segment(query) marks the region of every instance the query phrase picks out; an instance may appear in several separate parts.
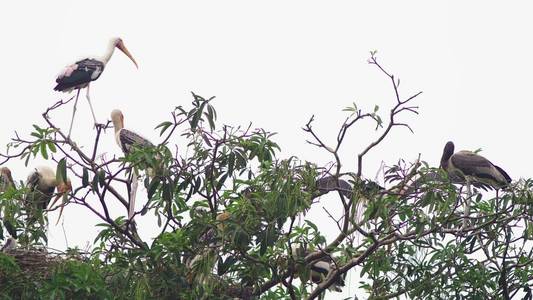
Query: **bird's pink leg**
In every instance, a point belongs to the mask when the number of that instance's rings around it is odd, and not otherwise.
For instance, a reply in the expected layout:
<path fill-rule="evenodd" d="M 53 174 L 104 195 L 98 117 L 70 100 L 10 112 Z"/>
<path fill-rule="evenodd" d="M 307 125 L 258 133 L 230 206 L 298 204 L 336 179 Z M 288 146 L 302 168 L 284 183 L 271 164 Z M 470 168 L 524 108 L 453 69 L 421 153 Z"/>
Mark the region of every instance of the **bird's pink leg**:
<path fill-rule="evenodd" d="M 66 137 L 70 138 L 72 128 L 73 124 L 73 121 L 75 116 L 78 99 L 80 93 L 80 89 L 78 89 L 74 105 L 73 110 L 71 121 L 71 123 L 69 129 L 68 136 Z"/>
<path fill-rule="evenodd" d="M 138 186 L 138 176 L 135 171 L 132 167 L 132 179 L 131 184 L 130 201 L 128 211 L 128 220 L 132 220 L 133 216 L 135 212 L 135 205 L 136 193 Z"/>
<path fill-rule="evenodd" d="M 95 115 L 91 102 L 90 98 L 89 93 L 90 84 L 87 85 L 87 90 L 86 97 L 88 101 L 91 111 L 94 120 L 95 128 L 97 124 L 98 124 L 95 116 Z"/>

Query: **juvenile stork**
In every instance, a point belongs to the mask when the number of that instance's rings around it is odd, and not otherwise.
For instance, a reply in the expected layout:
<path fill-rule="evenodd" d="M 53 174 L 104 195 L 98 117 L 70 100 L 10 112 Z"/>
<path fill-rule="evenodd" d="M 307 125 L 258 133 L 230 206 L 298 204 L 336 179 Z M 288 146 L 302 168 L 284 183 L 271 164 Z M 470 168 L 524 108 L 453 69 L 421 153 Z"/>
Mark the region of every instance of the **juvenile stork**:
<path fill-rule="evenodd" d="M 111 120 L 112 120 L 115 132 L 115 138 L 117 143 L 120 148 L 126 155 L 130 153 L 133 147 L 137 147 L 141 148 L 146 147 L 154 147 L 154 144 L 147 139 L 136 133 L 130 130 L 124 128 L 124 117 L 121 111 L 115 108 L 111 113 Z M 138 185 L 138 177 L 135 171 L 132 169 L 132 183 L 130 195 L 130 201 L 128 211 L 128 219 L 132 219 L 134 213 L 136 192 Z"/>
<path fill-rule="evenodd" d="M 59 182 L 56 178 L 56 173 L 49 167 L 45 166 L 41 166 L 34 169 L 29 175 L 26 182 L 26 186 L 28 191 L 25 197 L 25 203 L 31 210 L 31 216 L 29 218 L 29 222 L 35 222 L 37 218 L 35 213 L 44 211 L 48 206 L 55 193 L 54 193 L 57 187 L 57 192 L 55 198 L 52 203 L 52 207 L 56 203 L 58 199 L 69 192 L 72 188 L 71 183 L 68 179 L 64 182 Z M 61 209 L 59 217 L 61 217 L 62 209 Z"/>
<path fill-rule="evenodd" d="M 10 169 L 6 167 L 1 167 L 0 170 L 0 192 L 4 192 L 8 190 L 10 188 L 8 187 L 13 187 L 15 186 L 14 181 L 12 177 Z"/>
<path fill-rule="evenodd" d="M 54 89 L 55 91 L 70 92 L 77 89 L 77 93 L 73 109 L 71 123 L 69 129 L 68 137 L 70 137 L 78 99 L 81 88 L 87 88 L 86 93 L 86 97 L 88 101 L 94 121 L 96 126 L 97 122 L 90 98 L 89 93 L 90 82 L 99 78 L 114 52 L 115 48 L 117 48 L 130 58 L 138 69 L 137 63 L 124 44 L 121 38 L 112 38 L 109 43 L 108 48 L 104 55 L 100 57 L 90 58 L 86 58 L 78 61 L 71 65 L 66 66 L 61 72 L 56 79 L 57 84 Z"/>
<path fill-rule="evenodd" d="M 511 178 L 503 169 L 492 163 L 487 159 L 482 156 L 470 151 L 460 151 L 454 154 L 454 143 L 450 141 L 445 145 L 439 166 L 447 172 L 454 182 L 461 181 L 467 184 L 468 197 L 465 202 L 463 226 L 467 226 L 467 219 L 469 215 L 471 196 L 472 198 L 471 185 L 478 187 L 498 190 L 505 187 L 511 182 Z"/>

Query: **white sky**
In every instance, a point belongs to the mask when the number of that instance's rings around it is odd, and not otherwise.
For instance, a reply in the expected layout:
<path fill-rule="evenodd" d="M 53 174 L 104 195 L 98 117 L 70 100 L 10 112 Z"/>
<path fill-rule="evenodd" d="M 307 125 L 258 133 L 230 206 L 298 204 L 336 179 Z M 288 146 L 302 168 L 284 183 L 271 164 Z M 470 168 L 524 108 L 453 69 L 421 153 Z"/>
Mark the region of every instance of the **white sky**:
<path fill-rule="evenodd" d="M 383 144 L 366 157 L 364 172 L 366 177 L 373 178 L 382 160 L 391 165 L 401 158 L 412 160 L 421 152 L 423 159 L 437 166 L 445 141 L 454 140 L 457 150 L 483 148 L 482 154 L 508 171 L 512 178 L 529 177 L 531 143 L 529 135 L 532 91 L 530 83 L 533 60 L 531 4 L 526 1 L 442 1 L 438 4 L 428 1 L 321 1 L 270 1 L 261 3 L 249 1 L 166 1 L 148 5 L 139 1 L 97 1 L 85 2 L 63 1 L 35 1 L 28 3 L 10 1 L 0 8 L 0 23 L 2 42 L 0 50 L 0 98 L 3 104 L 0 144 L 7 144 L 15 131 L 27 135 L 34 123 L 43 124 L 41 113 L 56 101 L 67 96 L 53 91 L 55 77 L 64 65 L 89 55 L 102 55 L 110 37 L 120 35 L 139 64 L 138 72 L 124 54 L 117 51 L 99 80 L 92 84 L 91 95 L 98 121 L 104 122 L 113 108 L 120 108 L 125 116 L 126 127 L 141 133 L 155 142 L 159 142 L 158 133 L 152 129 L 163 120 L 176 105 L 190 105 L 192 91 L 205 97 L 216 96 L 215 106 L 221 122 L 244 125 L 251 121 L 256 125 L 279 133 L 275 139 L 283 149 L 281 157 L 293 155 L 322 164 L 332 160 L 328 155 L 305 143 L 306 136 L 301 128 L 312 114 L 316 116 L 315 128 L 326 141 L 334 141 L 338 128 L 346 114 L 342 109 L 355 101 L 360 107 L 370 109 L 377 103 L 385 113 L 394 102 L 390 81 L 366 62 L 370 50 L 377 49 L 380 61 L 387 69 L 401 78 L 401 91 L 405 97 L 420 90 L 424 92 L 414 103 L 420 106 L 420 116 L 402 118 L 416 130 L 414 135 L 398 127 Z M 95 237 L 94 218 L 81 209 L 72 206 L 65 209 L 64 224 L 69 245 L 83 247 Z M 349 134 L 342 151 L 345 171 L 354 171 L 356 154 L 378 135 L 365 125 Z M 94 134 L 91 115 L 86 100 L 80 97 L 73 137 L 79 144 L 89 146 Z M 50 246 L 63 249 L 65 245 L 62 228 L 50 226 Z M 103 149 L 109 156 L 120 154 L 110 130 L 104 139 Z M 24 180 L 29 172 L 19 161 L 7 163 L 17 180 Z M 321 207 L 308 214 L 327 232 L 335 229 L 324 219 Z M 71 107 L 51 117 L 67 132 Z M 141 228 L 148 235 L 153 229 L 147 225 Z"/>

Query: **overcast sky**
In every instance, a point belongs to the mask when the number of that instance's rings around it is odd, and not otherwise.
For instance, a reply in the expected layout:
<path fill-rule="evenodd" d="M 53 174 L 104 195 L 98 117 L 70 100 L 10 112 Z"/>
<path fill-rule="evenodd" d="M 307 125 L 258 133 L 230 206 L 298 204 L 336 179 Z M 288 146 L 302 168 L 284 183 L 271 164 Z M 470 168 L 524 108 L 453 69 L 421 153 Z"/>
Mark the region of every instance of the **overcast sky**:
<path fill-rule="evenodd" d="M 54 102 L 68 96 L 53 91 L 55 77 L 65 65 L 83 57 L 103 54 L 110 37 L 120 36 L 139 64 L 139 70 L 120 52 L 116 51 L 100 79 L 91 85 L 91 95 L 98 121 L 105 122 L 113 108 L 120 108 L 125 116 L 125 125 L 158 143 L 160 138 L 153 128 L 163 120 L 176 105 L 190 105 L 192 91 L 205 97 L 216 96 L 215 105 L 221 122 L 244 125 L 253 122 L 254 126 L 277 132 L 276 140 L 282 148 L 281 158 L 293 155 L 322 165 L 332 160 L 328 155 L 305 143 L 307 137 L 301 129 L 311 115 L 315 115 L 315 129 L 326 141 L 333 142 L 346 113 L 341 110 L 355 101 L 362 108 L 372 109 L 376 103 L 385 113 L 395 101 L 390 83 L 376 68 L 366 63 L 370 50 L 377 50 L 380 63 L 401 79 L 401 94 L 406 97 L 420 90 L 424 93 L 413 103 L 420 106 L 420 116 L 406 116 L 402 120 L 411 124 L 416 134 L 396 127 L 390 137 L 367 156 L 363 173 L 373 179 L 382 161 L 389 165 L 401 158 L 413 160 L 421 153 L 423 159 L 437 167 L 445 141 L 454 140 L 457 150 L 483 148 L 482 154 L 505 169 L 513 179 L 531 176 L 531 74 L 533 59 L 531 4 L 526 1 L 442 1 L 438 4 L 428 1 L 270 1 L 266 2 L 244 1 L 159 1 L 147 6 L 145 1 L 33 1 L 11 1 L 0 9 L 2 45 L 0 49 L 2 121 L 0 129 L 0 144 L 7 144 L 16 129 L 20 134 L 29 134 L 32 124 L 43 124 L 41 113 Z M 69 246 L 83 247 L 95 237 L 94 218 L 80 208 L 66 207 L 64 221 Z M 356 154 L 378 135 L 369 124 L 349 133 L 342 152 L 345 171 L 355 170 Z M 73 137 L 81 145 L 89 146 L 94 134 L 91 114 L 85 99 L 80 98 Z M 50 246 L 65 249 L 62 228 L 50 226 Z M 24 180 L 30 171 L 19 161 L 7 163 L 17 180 Z M 110 130 L 104 139 L 103 151 L 111 156 L 120 153 Z M 71 107 L 51 117 L 67 132 Z M 324 214 L 320 208 L 309 215 L 316 220 Z M 147 235 L 153 229 L 147 225 L 142 230 Z M 318 224 L 334 230 L 331 224 Z M 43 164 L 36 160 L 31 166 Z"/>

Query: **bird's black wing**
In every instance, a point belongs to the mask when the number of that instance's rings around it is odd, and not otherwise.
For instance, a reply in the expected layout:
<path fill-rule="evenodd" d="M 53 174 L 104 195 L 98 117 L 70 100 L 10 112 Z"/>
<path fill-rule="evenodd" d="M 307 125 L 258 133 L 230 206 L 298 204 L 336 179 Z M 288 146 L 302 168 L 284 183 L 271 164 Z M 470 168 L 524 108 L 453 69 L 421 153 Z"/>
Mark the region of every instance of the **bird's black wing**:
<path fill-rule="evenodd" d="M 454 154 L 451 158 L 452 163 L 456 169 L 458 169 L 466 176 L 470 176 L 478 178 L 482 181 L 473 182 L 474 186 L 482 188 L 486 190 L 495 188 L 491 185 L 500 181 L 495 173 L 500 170 L 503 171 L 499 167 L 497 168 L 487 159 L 480 155 L 467 151 L 461 151 Z M 508 176 L 504 171 L 501 176 L 507 175 Z M 489 180 L 487 182 L 483 182 L 483 179 Z"/>
<path fill-rule="evenodd" d="M 127 154 L 128 153 L 129 153 L 132 147 L 135 146 L 143 148 L 144 147 L 154 147 L 153 143 L 152 143 L 147 139 L 132 131 L 126 129 L 122 129 L 120 132 L 120 141 L 122 150 Z"/>
<path fill-rule="evenodd" d="M 325 194 L 335 190 L 338 191 L 346 197 L 350 199 L 353 197 L 353 189 L 351 185 L 346 181 L 342 179 L 337 179 L 333 176 L 326 176 L 328 177 L 323 177 L 316 180 L 316 185 L 320 194 Z M 338 187 L 336 186 L 338 181 Z"/>
<path fill-rule="evenodd" d="M 82 85 L 90 82 L 97 79 L 103 71 L 104 67 L 103 62 L 93 59 L 85 59 L 79 61 L 72 65 L 66 67 L 66 68 L 61 75 L 57 77 L 56 82 L 57 84 L 54 90 L 58 91 L 62 91 Z M 70 72 L 65 71 L 71 68 Z"/>
<path fill-rule="evenodd" d="M 509 184 L 512 180 L 510 176 L 509 177 L 508 173 L 498 166 L 497 165 L 493 165 L 504 177 Z"/>
<path fill-rule="evenodd" d="M 454 154 L 451 158 L 452 163 L 455 168 L 460 170 L 464 175 L 469 176 L 474 176 L 482 178 L 492 178 L 491 172 L 493 165 L 489 160 L 479 155 L 472 152 L 461 151 Z"/>

